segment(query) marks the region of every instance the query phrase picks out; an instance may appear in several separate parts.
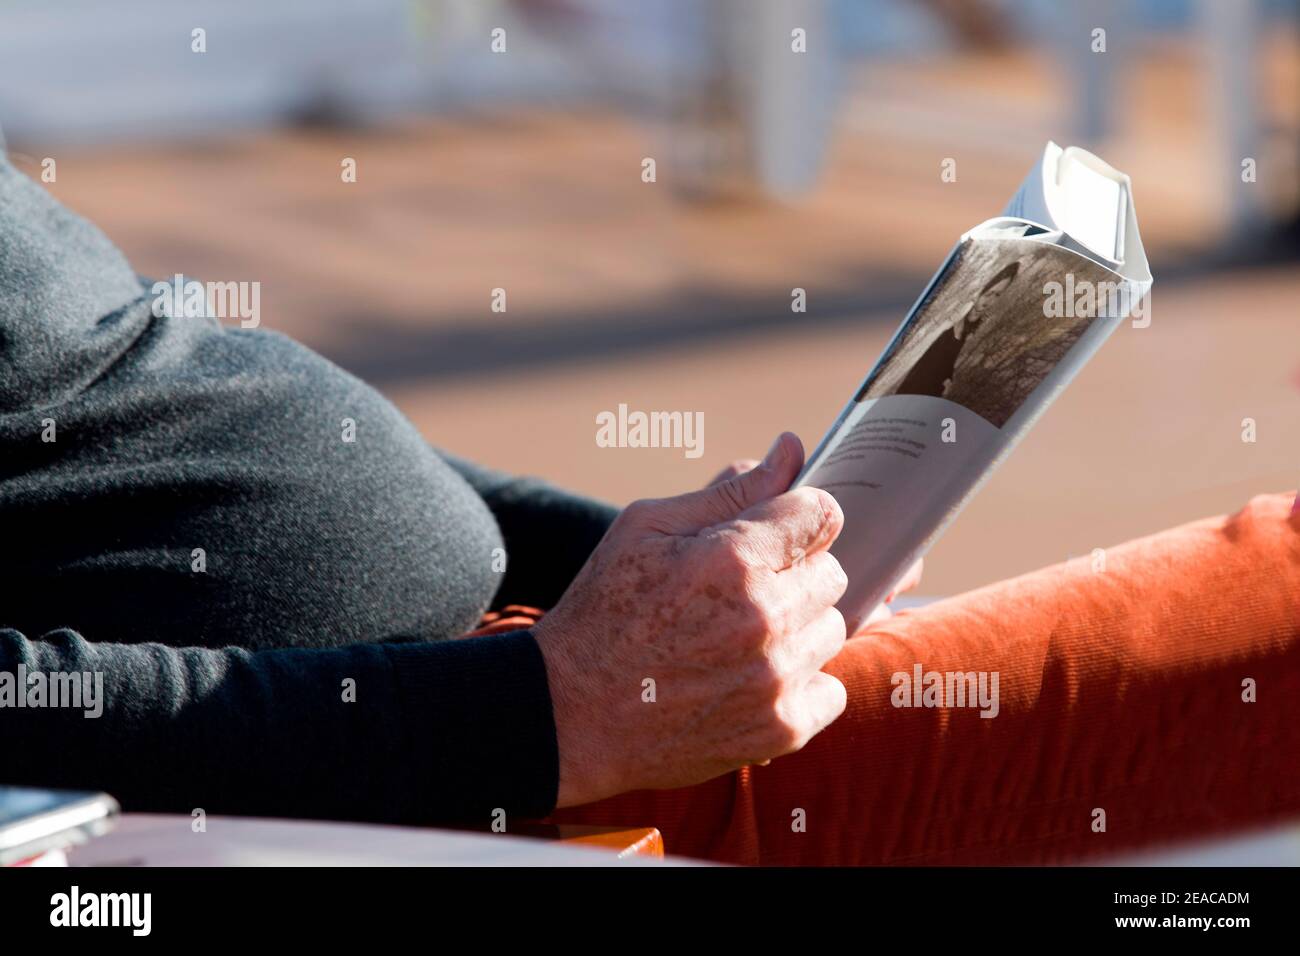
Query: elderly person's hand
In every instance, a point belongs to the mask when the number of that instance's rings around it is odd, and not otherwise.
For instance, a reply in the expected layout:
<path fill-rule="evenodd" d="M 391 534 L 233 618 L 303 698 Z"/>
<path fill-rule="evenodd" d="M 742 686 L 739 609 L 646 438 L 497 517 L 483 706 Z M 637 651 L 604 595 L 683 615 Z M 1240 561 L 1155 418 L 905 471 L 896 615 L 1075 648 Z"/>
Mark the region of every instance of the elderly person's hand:
<path fill-rule="evenodd" d="M 748 764 L 795 751 L 842 714 L 846 701 L 844 685 L 820 670 L 845 643 L 845 622 L 834 606 L 846 588 L 845 574 L 828 549 L 842 528 L 843 516 L 832 495 L 810 487 L 788 490 L 803 464 L 803 450 L 796 436 L 781 435 L 762 464 L 695 492 L 672 498 L 634 502 L 621 514 L 556 607 L 533 629 L 548 669 L 560 754 L 559 807 L 585 803 L 628 790 L 688 786 Z"/>
<path fill-rule="evenodd" d="M 885 598 L 881 604 L 876 607 L 853 636 L 864 632 L 875 622 L 889 618 L 892 612 L 889 605 L 897 596 L 913 589 L 920 583 L 923 571 L 923 560 L 918 559 L 908 570 L 903 577 Z M 721 471 L 709 484 L 712 485 L 731 480 L 755 468 L 760 463 L 754 459 L 737 459 Z M 1300 496 L 1297 496 L 1296 508 L 1300 511 Z"/>

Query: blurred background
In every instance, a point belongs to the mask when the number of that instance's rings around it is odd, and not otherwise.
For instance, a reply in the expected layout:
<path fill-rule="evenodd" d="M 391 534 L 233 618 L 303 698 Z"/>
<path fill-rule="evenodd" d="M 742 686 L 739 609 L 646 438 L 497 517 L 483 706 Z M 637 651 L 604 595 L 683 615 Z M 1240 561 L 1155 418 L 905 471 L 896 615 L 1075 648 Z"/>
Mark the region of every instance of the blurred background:
<path fill-rule="evenodd" d="M 734 457 L 760 457 L 778 430 L 795 429 L 811 451 L 960 233 L 1000 211 L 1050 139 L 1089 148 L 1132 176 L 1138 217 L 1156 281 L 1150 328 L 1122 327 L 932 551 L 923 592 L 948 594 L 1242 503 L 1253 493 L 1295 487 L 1300 470 L 1300 4 L 1294 0 L 612 0 L 129 0 L 0 0 L 0 125 L 14 161 L 77 211 L 101 225 L 144 275 L 262 283 L 262 326 L 293 336 L 380 388 L 437 444 L 472 458 L 619 502 L 699 487 Z M 598 448 L 595 415 L 619 408 L 704 412 L 704 451 Z M 791 311 L 793 289 L 806 290 L 806 312 Z M 506 311 L 493 311 L 493 289 L 506 290 Z M 343 182 L 344 160 L 356 160 L 356 182 Z M 1245 418 L 1255 422 L 1256 441 L 1242 441 Z"/>

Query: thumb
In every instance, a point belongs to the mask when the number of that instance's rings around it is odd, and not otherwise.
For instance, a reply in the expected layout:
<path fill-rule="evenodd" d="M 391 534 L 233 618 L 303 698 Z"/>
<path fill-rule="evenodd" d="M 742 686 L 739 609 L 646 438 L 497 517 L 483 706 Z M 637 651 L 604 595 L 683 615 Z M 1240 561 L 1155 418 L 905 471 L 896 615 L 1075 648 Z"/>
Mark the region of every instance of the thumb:
<path fill-rule="evenodd" d="M 690 534 L 712 525 L 732 519 L 754 505 L 787 491 L 803 466 L 804 454 L 800 439 L 790 431 L 778 436 L 762 462 L 753 469 L 697 491 L 665 500 L 667 514 L 656 516 L 661 520 L 667 519 L 669 533 Z"/>

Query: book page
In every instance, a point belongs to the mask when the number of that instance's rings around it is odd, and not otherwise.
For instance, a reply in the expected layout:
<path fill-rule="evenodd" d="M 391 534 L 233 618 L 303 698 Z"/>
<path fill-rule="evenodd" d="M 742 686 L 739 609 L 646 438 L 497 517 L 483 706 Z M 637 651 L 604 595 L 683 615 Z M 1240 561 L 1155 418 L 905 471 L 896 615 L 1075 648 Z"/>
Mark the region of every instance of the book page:
<path fill-rule="evenodd" d="M 1123 286 L 1123 280 L 1090 259 L 1042 237 L 964 239 L 951 256 L 808 463 L 798 482 L 819 487 L 835 496 L 845 515 L 844 529 L 832 549 L 851 580 L 840 607 L 851 628 L 857 628 L 911 564 L 927 549 L 1008 449 L 1120 321 L 1124 310 L 1096 296 L 1096 290 Z M 1051 282 L 1062 287 L 1057 309 L 1044 294 Z"/>
<path fill-rule="evenodd" d="M 1133 214 L 1129 178 L 1088 151 L 1076 147 L 1062 148 L 1049 141 L 1039 164 L 1031 171 L 1004 211 L 1004 215 L 1026 219 L 1064 233 L 1062 243 L 1114 269 L 1135 282 L 1150 282 L 1150 277 Z"/>
<path fill-rule="evenodd" d="M 849 587 L 839 605 L 852 632 L 937 537 L 1009 451 L 1124 318 L 1135 312 L 1152 283 L 1139 233 L 1128 177 L 1085 150 L 1050 143 L 1002 215 L 969 230 L 926 288 L 855 395 L 809 459 L 797 483 L 818 486 L 835 496 L 845 514 L 845 527 L 832 549 L 849 577 Z"/>

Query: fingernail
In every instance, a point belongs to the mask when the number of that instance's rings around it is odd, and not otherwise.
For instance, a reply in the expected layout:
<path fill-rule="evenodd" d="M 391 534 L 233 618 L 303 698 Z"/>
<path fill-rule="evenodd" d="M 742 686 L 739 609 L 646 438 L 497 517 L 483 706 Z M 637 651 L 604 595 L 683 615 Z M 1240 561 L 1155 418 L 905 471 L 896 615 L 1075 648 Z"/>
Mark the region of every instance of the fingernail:
<path fill-rule="evenodd" d="M 785 451 L 784 432 L 776 438 L 776 439 L 764 458 L 761 466 L 770 469 L 774 468 L 785 461 L 787 452 Z"/>

